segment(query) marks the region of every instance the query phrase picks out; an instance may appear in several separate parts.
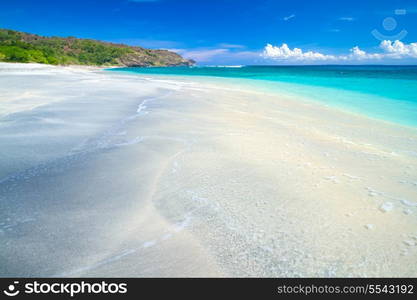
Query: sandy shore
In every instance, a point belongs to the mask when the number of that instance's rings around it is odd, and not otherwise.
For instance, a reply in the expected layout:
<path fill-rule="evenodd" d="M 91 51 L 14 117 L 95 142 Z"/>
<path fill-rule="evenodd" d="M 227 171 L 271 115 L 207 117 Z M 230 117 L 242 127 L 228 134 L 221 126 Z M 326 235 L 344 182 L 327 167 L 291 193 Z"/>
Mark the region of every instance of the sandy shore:
<path fill-rule="evenodd" d="M 345 112 L 315 103 L 257 91 L 246 91 L 245 87 L 210 81 L 115 74 L 105 71 L 32 65 L 0 64 L 0 271 L 0 276 L 264 276 L 270 277 L 326 276 L 417 276 L 417 130 Z"/>

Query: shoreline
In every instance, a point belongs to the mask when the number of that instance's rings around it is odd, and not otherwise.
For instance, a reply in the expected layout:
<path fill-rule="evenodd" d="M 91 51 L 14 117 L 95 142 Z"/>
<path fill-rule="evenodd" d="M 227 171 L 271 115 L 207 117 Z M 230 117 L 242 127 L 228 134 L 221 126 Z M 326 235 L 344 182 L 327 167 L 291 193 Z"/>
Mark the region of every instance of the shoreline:
<path fill-rule="evenodd" d="M 171 80 L 181 80 L 211 85 L 212 87 L 223 86 L 227 88 L 233 87 L 237 90 L 251 92 L 257 92 L 266 94 L 272 96 L 284 97 L 289 99 L 314 103 L 326 107 L 335 109 L 341 112 L 348 113 L 361 116 L 375 120 L 405 127 L 413 129 L 417 129 L 417 124 L 411 124 L 407 121 L 394 120 L 383 115 L 376 115 L 372 112 L 357 108 L 357 104 L 353 105 L 342 103 L 327 101 L 332 98 L 332 95 L 310 97 L 298 92 L 294 92 L 294 90 L 313 89 L 319 89 L 335 92 L 339 89 L 328 87 L 323 87 L 299 83 L 290 83 L 270 80 L 241 78 L 237 77 L 228 77 L 196 75 L 170 74 L 137 73 L 132 71 L 123 71 L 115 70 L 114 72 L 118 74 L 129 74 L 134 76 L 138 76 L 142 78 L 151 78 Z M 350 98 L 369 97 L 369 95 L 354 91 L 344 91 L 341 93 L 348 93 Z M 371 101 L 393 101 L 379 96 L 373 96 L 377 97 Z M 389 105 L 403 105 L 400 101 L 399 103 L 392 103 Z M 113 70 L 108 70 L 104 69 L 103 71 L 113 72 Z M 284 85 L 276 87 L 275 85 Z"/>
<path fill-rule="evenodd" d="M 240 92 L 244 92 L 267 96 L 268 97 L 278 97 L 290 101 L 300 101 L 308 104 L 317 105 L 324 109 L 330 110 L 334 110 L 335 113 L 339 113 L 351 115 L 354 117 L 365 118 L 376 122 L 380 122 L 389 126 L 398 126 L 405 129 L 412 130 L 417 130 L 417 126 L 409 125 L 368 115 L 364 112 L 359 112 L 348 108 L 330 104 L 326 104 L 319 100 L 306 97 L 301 95 L 293 94 L 287 94 L 262 88 L 260 86 L 248 88 L 243 87 L 237 83 L 242 78 L 228 78 L 209 76 L 188 76 L 178 75 L 146 74 L 130 72 L 117 72 L 116 74 L 131 76 L 136 76 L 140 78 L 153 78 L 157 80 L 180 80 L 199 83 L 214 89 L 233 90 Z M 100 70 L 104 72 L 112 72 L 112 70 L 105 69 Z M 264 80 L 267 83 L 273 83 L 273 81 Z M 246 80 L 251 81 L 254 79 L 243 79 Z M 255 79 L 255 81 L 264 81 Z"/>
<path fill-rule="evenodd" d="M 0 277 L 30 276 L 145 277 L 412 277 L 417 275 L 417 198 L 417 138 L 415 129 L 368 118 L 310 102 L 257 91 L 236 90 L 227 84 L 221 86 L 190 80 L 167 80 L 134 75 L 46 67 L 40 74 L 27 69 L 1 71 L 0 63 L 0 100 L 12 113 L 0 116 L 0 166 L 0 220 L 0 237 L 5 241 L 0 247 L 0 255 L 10 258 L 0 266 Z"/>
<path fill-rule="evenodd" d="M 117 72 L 114 74 L 130 76 L 137 76 L 141 78 L 153 77 L 157 79 L 179 79 L 192 82 L 195 81 L 202 83 L 216 89 L 218 84 L 223 85 L 225 89 L 232 87 L 236 87 L 236 91 L 245 91 L 249 93 L 259 93 L 274 97 L 280 97 L 285 98 L 291 101 L 303 101 L 303 102 L 315 104 L 327 109 L 333 109 L 338 112 L 368 119 L 390 125 L 403 127 L 410 130 L 417 130 L 417 126 L 402 123 L 368 115 L 364 112 L 341 106 L 326 104 L 319 100 L 302 96 L 304 95 L 290 94 L 276 91 L 272 91 L 259 86 L 248 88 L 243 88 L 235 81 L 244 80 L 252 81 L 252 79 L 236 78 L 229 78 L 209 76 L 194 76 L 166 74 L 156 74 L 136 73 L 127 71 L 128 72 Z M 53 65 L 34 63 L 8 63 L 0 62 L 0 67 L 3 65 L 13 65 L 21 67 L 29 66 L 30 67 L 53 68 L 65 70 L 75 70 L 109 72 L 113 72 L 113 69 L 127 68 L 122 66 L 95 66 L 73 65 Z M 254 81 L 264 81 L 270 84 L 274 82 L 272 81 L 255 79 Z M 223 81 L 231 81 L 226 83 Z"/>

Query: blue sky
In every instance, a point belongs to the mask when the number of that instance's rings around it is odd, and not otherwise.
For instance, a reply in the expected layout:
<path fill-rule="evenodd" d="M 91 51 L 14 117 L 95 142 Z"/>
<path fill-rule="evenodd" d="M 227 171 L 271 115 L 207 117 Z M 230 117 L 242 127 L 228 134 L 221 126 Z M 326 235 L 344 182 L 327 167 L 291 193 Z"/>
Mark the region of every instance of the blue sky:
<path fill-rule="evenodd" d="M 0 1 L 0 27 L 35 33 L 43 35 L 72 36 L 118 42 L 152 48 L 172 49 L 187 57 L 193 58 L 201 64 L 319 64 L 337 63 L 352 64 L 377 63 L 394 63 L 417 64 L 417 1 L 383 0 L 317 1 L 297 0 L 288 1 L 270 0 L 113 0 L 36 0 Z"/>

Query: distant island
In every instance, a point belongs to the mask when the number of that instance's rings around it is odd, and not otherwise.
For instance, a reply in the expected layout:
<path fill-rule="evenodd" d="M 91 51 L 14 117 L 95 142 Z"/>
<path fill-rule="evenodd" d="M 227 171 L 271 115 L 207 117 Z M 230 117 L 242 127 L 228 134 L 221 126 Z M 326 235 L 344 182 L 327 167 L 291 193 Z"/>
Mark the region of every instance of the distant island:
<path fill-rule="evenodd" d="M 196 61 L 185 59 L 176 53 L 166 50 L 158 50 L 148 49 L 141 47 L 112 43 L 89 39 L 82 39 L 74 37 L 47 37 L 6 29 L 0 29 L 0 61 L 5 62 L 34 63 L 38 63 L 56 65 L 78 65 L 101 66 L 153 67 L 172 66 L 187 66 L 194 65 Z"/>

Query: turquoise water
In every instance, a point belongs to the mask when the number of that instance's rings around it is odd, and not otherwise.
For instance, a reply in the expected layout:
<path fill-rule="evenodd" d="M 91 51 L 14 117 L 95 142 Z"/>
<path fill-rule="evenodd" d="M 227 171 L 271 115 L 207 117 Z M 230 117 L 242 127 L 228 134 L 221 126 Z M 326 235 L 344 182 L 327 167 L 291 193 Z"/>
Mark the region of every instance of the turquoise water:
<path fill-rule="evenodd" d="M 244 83 L 244 85 L 305 97 L 325 103 L 329 105 L 368 115 L 368 116 L 410 126 L 417 127 L 417 66 L 244 66 L 242 67 L 182 67 L 160 68 L 128 68 L 112 69 L 112 71 L 142 74 L 155 74 L 169 76 L 201 76 L 214 78 L 228 78 L 235 83 Z"/>

